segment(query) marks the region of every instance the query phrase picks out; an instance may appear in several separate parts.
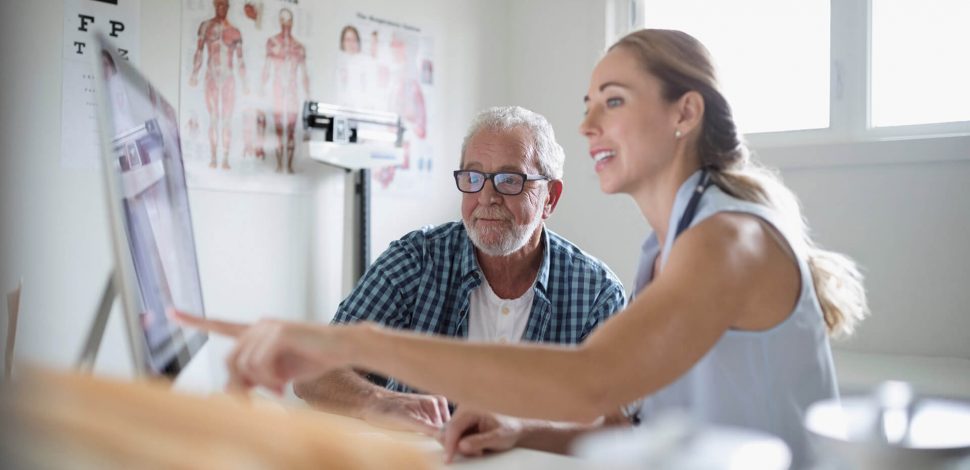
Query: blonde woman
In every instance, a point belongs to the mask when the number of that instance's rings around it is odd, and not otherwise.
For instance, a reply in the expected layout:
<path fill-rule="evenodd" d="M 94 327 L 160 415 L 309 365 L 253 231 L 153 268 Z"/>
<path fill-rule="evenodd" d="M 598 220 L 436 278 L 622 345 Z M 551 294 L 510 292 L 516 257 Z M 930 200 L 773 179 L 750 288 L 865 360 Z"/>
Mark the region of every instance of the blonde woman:
<path fill-rule="evenodd" d="M 476 344 L 389 331 L 366 325 L 332 327 L 271 321 L 245 326 L 178 315 L 186 324 L 239 338 L 228 364 L 235 385 L 281 388 L 290 380 L 310 379 L 333 367 L 352 366 L 399 378 L 421 389 L 443 394 L 464 407 L 538 419 L 589 422 L 625 406 L 633 417 L 645 420 L 666 409 L 681 408 L 704 422 L 741 426 L 766 431 L 784 439 L 792 449 L 796 466 L 807 463 L 807 449 L 800 419 L 810 402 L 838 395 L 828 336 L 849 333 L 868 310 L 860 276 L 850 259 L 817 248 L 809 237 L 793 194 L 771 173 L 751 162 L 736 130 L 729 106 L 718 88 L 710 58 L 704 46 L 682 31 L 640 30 L 617 41 L 595 67 L 585 100 L 586 114 L 579 129 L 589 142 L 589 155 L 604 192 L 630 194 L 654 231 L 643 245 L 634 299 L 622 313 L 611 318 L 577 347 Z M 463 428 L 482 415 L 473 413 L 469 419 L 454 418 L 447 451 L 452 453 Z M 599 227 L 605 237 L 624 226 L 620 223 L 613 227 Z"/>

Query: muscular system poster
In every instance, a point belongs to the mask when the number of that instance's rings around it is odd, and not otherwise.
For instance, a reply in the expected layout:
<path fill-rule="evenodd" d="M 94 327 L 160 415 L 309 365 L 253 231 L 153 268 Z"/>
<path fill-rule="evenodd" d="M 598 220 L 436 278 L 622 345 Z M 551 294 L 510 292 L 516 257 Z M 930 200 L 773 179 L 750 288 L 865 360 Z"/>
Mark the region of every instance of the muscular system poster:
<path fill-rule="evenodd" d="M 303 102 L 309 93 L 311 79 L 307 67 L 311 22 L 309 13 L 296 1 L 256 0 L 183 0 L 180 120 L 188 181 L 191 186 L 227 189 L 266 189 L 293 186 L 298 182 L 302 167 L 306 164 L 301 144 L 303 126 L 299 123 Z"/>
<path fill-rule="evenodd" d="M 404 162 L 398 166 L 372 170 L 372 188 L 378 195 L 385 193 L 397 196 L 421 196 L 427 193 L 432 175 L 431 171 L 435 161 L 430 135 L 433 131 L 434 87 L 433 38 L 418 27 L 401 22 L 358 12 L 353 18 L 343 25 L 339 33 L 339 41 L 334 41 L 339 47 L 336 76 L 339 105 L 390 112 L 400 114 L 405 131 L 403 140 Z"/>

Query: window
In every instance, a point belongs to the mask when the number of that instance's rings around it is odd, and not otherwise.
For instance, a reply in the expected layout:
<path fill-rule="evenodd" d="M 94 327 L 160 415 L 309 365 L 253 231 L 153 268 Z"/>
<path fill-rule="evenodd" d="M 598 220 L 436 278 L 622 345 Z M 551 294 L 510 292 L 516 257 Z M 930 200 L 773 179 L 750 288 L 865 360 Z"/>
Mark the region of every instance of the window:
<path fill-rule="evenodd" d="M 644 4 L 645 27 L 683 30 L 700 40 L 709 50 L 715 60 L 724 94 L 730 102 L 739 128 L 748 133 L 824 128 L 829 127 L 829 63 L 829 0 L 757 0 L 735 1 L 681 0 L 674 2 L 659 0 L 646 0 Z"/>
<path fill-rule="evenodd" d="M 613 0 L 632 7 L 633 27 L 682 29 L 706 44 L 715 60 L 724 93 L 733 107 L 736 121 L 754 144 L 779 145 L 815 142 L 860 141 L 931 135 L 970 135 L 970 27 L 970 1 L 966 0 L 736 0 Z"/>
<path fill-rule="evenodd" d="M 871 123 L 874 127 L 970 121 L 970 10 L 970 3 L 966 0 L 923 0 L 915 3 L 896 0 L 871 0 Z"/>

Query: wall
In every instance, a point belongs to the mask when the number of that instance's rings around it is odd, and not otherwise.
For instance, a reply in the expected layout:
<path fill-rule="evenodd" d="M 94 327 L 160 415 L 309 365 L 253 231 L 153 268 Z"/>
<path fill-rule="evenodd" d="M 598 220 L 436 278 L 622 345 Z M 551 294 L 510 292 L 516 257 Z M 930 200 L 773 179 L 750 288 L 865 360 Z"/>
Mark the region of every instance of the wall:
<path fill-rule="evenodd" d="M 970 277 L 970 193 L 965 188 L 970 178 L 970 139 L 962 137 L 920 143 L 893 141 L 874 143 L 755 149 L 766 163 L 780 167 L 786 182 L 798 193 L 816 239 L 824 246 L 854 256 L 864 268 L 873 314 L 853 339 L 835 344 L 840 351 L 960 358 L 965 365 L 970 357 L 970 291 L 965 286 Z M 604 2 L 537 0 L 511 3 L 509 33 L 514 54 L 510 55 L 509 88 L 510 100 L 548 115 L 567 154 L 566 185 L 563 199 L 548 225 L 608 263 L 629 288 L 640 244 L 649 229 L 629 197 L 601 195 L 584 140 L 578 132 L 589 75 L 606 44 L 604 24 L 591 18 L 603 18 Z"/>
<path fill-rule="evenodd" d="M 966 242 L 970 237 L 970 196 L 965 185 L 970 179 L 970 139 L 960 137 L 947 146 L 942 141 L 923 143 L 890 142 L 858 144 L 820 145 L 798 148 L 763 149 L 760 153 L 765 161 L 780 165 L 786 181 L 799 195 L 816 238 L 822 245 L 849 254 L 863 267 L 873 315 L 862 326 L 858 335 L 839 347 L 856 351 L 926 356 L 970 358 L 970 292 L 965 287 L 970 277 L 970 250 Z M 894 153 L 891 147 L 911 146 L 916 158 L 908 162 L 858 164 L 848 163 L 858 155 L 890 156 Z M 821 166 L 799 164 L 820 154 L 841 157 L 842 164 Z"/>
<path fill-rule="evenodd" d="M 563 196 L 547 225 L 606 263 L 613 269 L 628 288 L 632 283 L 640 245 L 649 228 L 631 198 L 605 195 L 600 191 L 586 140 L 578 131 L 584 110 L 583 97 L 587 91 L 589 74 L 605 47 L 604 0 L 538 1 L 512 2 L 509 17 L 509 43 L 516 53 L 509 56 L 509 89 L 510 101 L 545 115 L 552 123 L 566 156 Z"/>
<path fill-rule="evenodd" d="M 456 158 L 465 126 L 477 108 L 498 104 L 519 104 L 549 116 L 567 153 L 566 192 L 549 226 L 609 263 L 628 287 L 632 280 L 639 244 L 649 229 L 628 197 L 602 195 L 587 155 L 586 142 L 577 131 L 589 74 L 605 45 L 604 0 L 535 0 L 510 2 L 439 0 L 407 2 L 342 0 L 317 4 L 318 31 L 328 42 L 339 23 L 356 11 L 372 12 L 415 24 L 435 35 L 440 92 L 435 112 L 441 117 L 437 182 L 427 199 L 374 201 L 374 254 L 410 228 L 458 218 L 457 200 L 447 171 Z M 760 149 L 762 159 L 781 168 L 786 181 L 799 194 L 815 235 L 822 244 L 855 257 L 865 269 L 873 314 L 854 339 L 837 345 L 840 351 L 970 360 L 970 291 L 963 286 L 970 277 L 970 196 L 963 186 L 970 180 L 969 145 L 959 140 L 955 146 L 910 146 L 904 142 Z M 0 110 L 0 290 L 9 291 L 21 276 L 25 282 L 17 355 L 30 360 L 66 366 L 75 357 L 111 265 L 99 171 L 60 169 L 59 144 L 62 2 L 7 0 L 0 3 Z M 191 191 L 206 306 L 213 315 L 249 319 L 266 314 L 326 319 L 347 287 L 338 259 L 343 259 L 343 233 L 334 230 L 332 220 L 342 220 L 343 174 L 321 167 L 313 170 L 313 190 L 301 195 Z M 142 67 L 166 97 L 177 103 L 180 13 L 177 2 L 144 1 Z M 113 314 L 98 368 L 114 373 L 127 372 L 118 311 Z M 325 96 L 332 74 L 326 67 L 332 58 L 325 55 L 315 59 L 313 92 Z M 904 158 L 883 159 L 886 154 L 902 152 Z"/>
<path fill-rule="evenodd" d="M 75 360 L 112 264 L 100 170 L 60 168 L 61 36 L 63 29 L 63 3 L 59 1 L 4 0 L 0 6 L 0 106 L 0 221 L 0 290 L 7 292 L 23 277 L 24 288 L 16 351 L 18 359 L 65 367 Z M 319 166 L 306 168 L 307 190 L 295 193 L 189 190 L 206 308 L 210 315 L 247 321 L 265 315 L 326 320 L 350 286 L 341 267 L 345 257 L 343 223 L 344 173 Z M 412 24 L 435 37 L 435 69 L 438 96 L 432 112 L 441 126 L 432 143 L 438 155 L 433 185 L 426 198 L 374 200 L 374 252 L 379 253 L 390 241 L 419 226 L 456 219 L 460 214 L 449 172 L 457 155 L 464 129 L 477 109 L 501 102 L 505 94 L 503 47 L 495 47 L 504 27 L 505 2 L 426 0 L 409 2 L 344 0 L 324 2 L 300 2 L 315 18 L 313 43 L 335 45 L 339 27 L 357 11 Z M 178 105 L 181 1 L 143 0 L 141 69 L 171 103 Z M 120 312 L 116 303 L 96 368 L 104 374 L 130 374 Z M 320 54 L 310 58 L 311 94 L 322 101 L 332 97 L 335 47 L 316 47 Z M 216 340 L 214 348 L 222 352 L 227 344 Z"/>

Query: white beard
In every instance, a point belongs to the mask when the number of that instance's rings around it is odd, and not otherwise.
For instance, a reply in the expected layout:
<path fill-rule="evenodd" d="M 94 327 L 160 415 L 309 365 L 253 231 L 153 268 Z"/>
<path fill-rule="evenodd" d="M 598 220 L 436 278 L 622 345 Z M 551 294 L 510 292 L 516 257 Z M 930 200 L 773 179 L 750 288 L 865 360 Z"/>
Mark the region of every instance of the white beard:
<path fill-rule="evenodd" d="M 470 238 L 475 247 L 485 254 L 493 257 L 508 256 L 522 248 L 529 240 L 532 235 L 542 222 L 542 210 L 538 210 L 533 220 L 523 225 L 517 225 L 513 224 L 511 230 L 507 231 L 503 230 L 499 235 L 498 240 L 487 244 L 483 238 L 491 239 L 495 237 L 483 237 L 484 234 L 477 229 L 469 225 L 467 221 L 463 219 L 463 223 Z M 487 232 L 494 232 L 495 230 L 488 229 Z"/>

